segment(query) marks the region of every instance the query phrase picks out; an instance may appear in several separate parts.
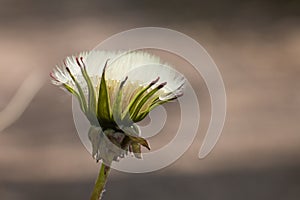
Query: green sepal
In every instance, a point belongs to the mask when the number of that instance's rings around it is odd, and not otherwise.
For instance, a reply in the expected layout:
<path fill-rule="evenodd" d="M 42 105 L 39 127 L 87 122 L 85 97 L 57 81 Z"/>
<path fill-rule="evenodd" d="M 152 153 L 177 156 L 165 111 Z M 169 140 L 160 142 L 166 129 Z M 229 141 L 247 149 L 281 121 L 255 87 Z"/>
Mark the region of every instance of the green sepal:
<path fill-rule="evenodd" d="M 149 150 L 150 150 L 150 147 L 146 139 L 143 138 L 139 136 L 139 130 L 136 124 L 133 124 L 129 127 L 123 127 L 121 128 L 125 135 L 128 136 L 131 141 L 139 144 L 145 147 Z"/>
<path fill-rule="evenodd" d="M 131 143 L 131 140 L 130 139 L 126 134 L 121 144 L 121 148 L 124 150 L 128 150 L 129 147 Z"/>
<path fill-rule="evenodd" d="M 81 110 L 84 111 L 84 107 L 83 102 L 79 94 L 78 95 L 78 91 L 77 93 L 73 88 L 68 85 L 64 83 L 63 85 L 65 89 L 66 89 L 78 99 L 80 106 Z"/>
<path fill-rule="evenodd" d="M 134 142 L 133 141 L 131 145 L 132 151 L 133 153 L 136 158 L 141 159 L 142 159 L 141 146 L 139 143 Z"/>
<path fill-rule="evenodd" d="M 177 97 L 172 97 L 174 98 L 163 100 L 154 100 L 152 104 L 151 104 L 147 110 L 139 114 L 135 119 L 137 122 L 143 120 L 152 110 L 158 106 L 171 101 L 177 99 Z"/>
<path fill-rule="evenodd" d="M 141 145 L 145 147 L 149 150 L 150 150 L 150 146 L 147 140 L 141 137 L 136 137 L 128 135 L 127 135 L 132 141 Z"/>
<path fill-rule="evenodd" d="M 122 96 L 123 94 L 122 90 L 124 85 L 128 78 L 127 76 L 120 84 L 116 97 L 116 99 L 113 106 L 113 118 L 116 123 L 117 121 L 117 124 L 121 123 L 122 113 Z"/>
<path fill-rule="evenodd" d="M 83 65 L 82 67 L 77 57 L 76 60 L 81 69 L 82 74 L 87 84 L 88 88 L 88 102 L 89 100 L 88 107 L 88 111 L 91 116 L 89 117 L 95 117 L 96 111 L 97 113 L 96 97 L 94 88 L 91 80 L 87 72 L 86 67 L 83 61 L 83 60 L 82 56 L 80 59 Z"/>
<path fill-rule="evenodd" d="M 122 117 L 122 120 L 129 121 L 131 121 L 130 115 L 134 112 L 134 110 L 138 104 L 139 102 L 142 98 L 144 93 L 152 86 L 159 81 L 159 76 L 157 79 L 153 81 L 148 85 L 137 93 L 129 104 L 127 108 L 125 110 Z"/>
<path fill-rule="evenodd" d="M 78 90 L 80 99 L 81 99 L 82 103 L 83 110 L 82 110 L 85 114 L 87 110 L 87 105 L 86 101 L 85 96 L 82 89 L 80 85 L 72 74 L 69 68 L 67 66 L 66 68 L 67 72 L 68 72 L 75 84 Z"/>
<path fill-rule="evenodd" d="M 141 99 L 134 111 L 130 116 L 130 118 L 131 118 L 133 122 L 138 122 L 137 117 L 138 116 L 141 109 L 144 104 L 159 90 L 166 85 L 166 81 L 165 83 L 163 83 L 159 85 L 155 88 L 152 90 Z"/>
<path fill-rule="evenodd" d="M 105 127 L 105 123 L 107 125 L 111 123 L 112 122 L 111 118 L 112 119 L 110 108 L 109 96 L 105 78 L 105 71 L 107 66 L 108 60 L 107 60 L 103 69 L 100 85 L 99 90 L 98 104 L 97 117 L 99 121 L 101 126 Z"/>

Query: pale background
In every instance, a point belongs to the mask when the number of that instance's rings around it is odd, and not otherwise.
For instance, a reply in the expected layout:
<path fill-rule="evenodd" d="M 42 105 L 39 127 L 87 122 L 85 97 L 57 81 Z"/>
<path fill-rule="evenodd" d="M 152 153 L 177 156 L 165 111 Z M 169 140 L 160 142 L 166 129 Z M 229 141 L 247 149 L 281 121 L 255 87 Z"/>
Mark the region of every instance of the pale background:
<path fill-rule="evenodd" d="M 207 90 L 199 76 L 193 79 L 203 110 L 203 127 L 190 149 L 174 164 L 162 170 L 147 174 L 127 174 L 113 171 L 107 186 L 106 199 L 152 199 L 251 200 L 298 200 L 300 196 L 300 128 L 299 124 L 300 110 L 300 34 L 299 19 L 300 2 L 295 0 L 259 1 L 250 1 L 243 3 L 234 0 L 226 1 L 170 1 L 130 0 L 107 1 L 51 0 L 0 0 L 0 110 L 6 106 L 24 79 L 37 68 L 41 69 L 46 82 L 17 122 L 0 132 L 0 200 L 66 199 L 79 200 L 88 199 L 99 167 L 92 159 L 79 140 L 72 120 L 71 97 L 49 83 L 47 75 L 50 70 L 66 56 L 80 51 L 92 49 L 100 42 L 113 34 L 132 28 L 144 26 L 160 26 L 180 31 L 192 37 L 204 46 L 218 65 L 225 82 L 228 99 L 228 113 L 223 133 L 216 147 L 210 155 L 202 161 L 197 158 L 198 151 L 202 141 L 209 116 L 209 104 Z M 152 142 L 154 148 L 164 145 L 156 141 L 170 141 L 174 128 L 168 125 L 164 131 L 170 136 Z"/>

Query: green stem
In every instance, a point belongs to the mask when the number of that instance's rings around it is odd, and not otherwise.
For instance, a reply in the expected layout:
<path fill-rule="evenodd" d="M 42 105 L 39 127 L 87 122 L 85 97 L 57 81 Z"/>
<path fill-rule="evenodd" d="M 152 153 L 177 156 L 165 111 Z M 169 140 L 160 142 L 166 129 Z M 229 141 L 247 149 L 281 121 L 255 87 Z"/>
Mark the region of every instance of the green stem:
<path fill-rule="evenodd" d="M 107 179 L 108 176 L 111 168 L 103 163 L 102 162 L 101 168 L 99 172 L 98 177 L 94 186 L 94 187 L 90 200 L 100 200 L 102 196 L 102 194 L 104 190 Z"/>

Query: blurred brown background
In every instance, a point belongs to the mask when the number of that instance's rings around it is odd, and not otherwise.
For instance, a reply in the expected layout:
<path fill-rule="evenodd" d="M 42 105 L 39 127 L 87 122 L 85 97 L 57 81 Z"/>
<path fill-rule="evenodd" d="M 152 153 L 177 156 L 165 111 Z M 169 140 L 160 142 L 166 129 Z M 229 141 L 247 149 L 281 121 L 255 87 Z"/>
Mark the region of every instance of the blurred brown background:
<path fill-rule="evenodd" d="M 204 46 L 219 67 L 226 86 L 228 101 L 228 109 L 227 120 L 221 137 L 216 147 L 210 155 L 202 161 L 196 157 L 205 132 L 206 123 L 209 118 L 209 104 L 207 91 L 204 85 L 195 80 L 204 117 L 202 129 L 190 149 L 174 164 L 162 170 L 146 174 L 127 174 L 114 171 L 108 183 L 105 199 L 151 199 L 252 200 L 298 200 L 300 196 L 300 128 L 299 124 L 300 110 L 300 86 L 299 82 L 300 70 L 300 2 L 296 0 L 250 1 L 241 2 L 236 0 L 222 1 L 191 1 L 117 0 L 107 1 L 51 0 L 0 0 L 0 108 L 4 109 L 26 77 L 38 68 L 43 70 L 43 78 L 46 82 L 22 115 L 17 121 L 0 133 L 0 200 L 67 199 L 77 200 L 88 199 L 99 167 L 92 159 L 79 140 L 72 119 L 70 96 L 50 84 L 47 76 L 52 67 L 66 56 L 80 51 L 92 49 L 100 42 L 113 34 L 132 28 L 146 26 L 160 26 L 180 31 L 192 37 Z M 172 132 L 172 127 L 166 130 Z"/>

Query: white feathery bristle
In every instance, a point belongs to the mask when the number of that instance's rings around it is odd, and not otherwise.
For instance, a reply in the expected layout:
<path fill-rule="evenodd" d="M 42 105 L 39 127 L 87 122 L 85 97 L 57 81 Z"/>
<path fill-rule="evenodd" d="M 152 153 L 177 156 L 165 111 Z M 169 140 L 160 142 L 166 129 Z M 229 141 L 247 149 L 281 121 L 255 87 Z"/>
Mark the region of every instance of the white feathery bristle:
<path fill-rule="evenodd" d="M 110 80 L 123 81 L 128 76 L 128 82 L 134 82 L 140 85 L 147 85 L 151 82 L 159 77 L 159 81 L 155 84 L 167 83 L 162 90 L 166 95 L 160 98 L 168 98 L 172 95 L 174 96 L 179 95 L 182 91 L 182 87 L 185 79 L 183 75 L 178 72 L 169 65 L 160 61 L 160 58 L 143 51 L 120 52 L 98 51 L 91 51 L 89 52 L 82 52 L 77 56 L 80 60 L 81 57 L 89 75 L 95 87 L 97 87 L 99 83 L 105 63 L 108 61 L 108 65 L 106 71 L 106 80 Z M 67 84 L 77 91 L 75 84 L 65 68 L 68 67 L 73 75 L 79 83 L 84 91 L 85 95 L 87 92 L 87 86 L 82 75 L 80 67 L 76 60 L 76 56 L 72 56 L 65 59 L 65 66 L 61 67 L 62 68 L 56 67 L 53 71 L 52 75 L 54 78 L 53 83 L 58 85 L 63 83 Z M 168 94 L 168 93 L 172 92 L 172 94 Z"/>

